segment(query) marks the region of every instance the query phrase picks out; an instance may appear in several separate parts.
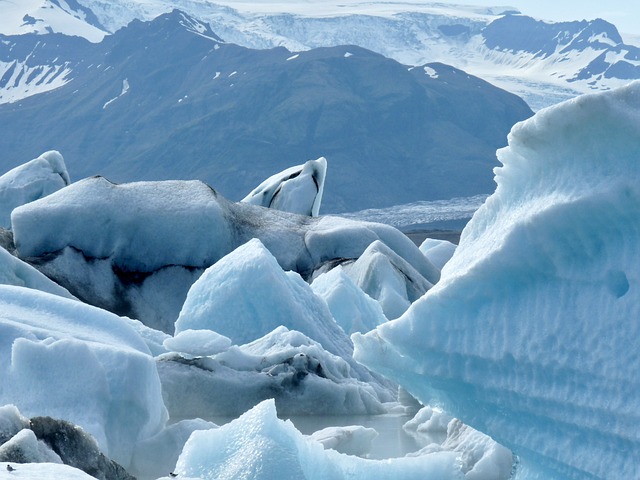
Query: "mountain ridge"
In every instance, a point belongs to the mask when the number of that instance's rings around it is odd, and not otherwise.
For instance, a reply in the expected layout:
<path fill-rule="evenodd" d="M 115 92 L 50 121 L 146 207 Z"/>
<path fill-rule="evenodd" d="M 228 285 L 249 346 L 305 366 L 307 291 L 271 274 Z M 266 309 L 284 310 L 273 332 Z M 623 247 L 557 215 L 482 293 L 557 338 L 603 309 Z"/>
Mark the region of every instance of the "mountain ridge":
<path fill-rule="evenodd" d="M 8 126 L 0 142 L 6 161 L 21 162 L 53 147 L 63 154 L 73 178 L 101 174 L 116 182 L 140 180 L 202 179 L 232 200 L 239 200 L 269 176 L 292 165 L 325 155 L 329 162 L 324 210 L 336 212 L 387 206 L 414 201 L 473 195 L 492 191 L 496 149 L 506 144 L 506 135 L 514 123 L 531 115 L 531 111 L 521 99 L 452 67 L 436 63 L 414 69 L 357 46 L 330 47 L 295 53 L 281 47 L 268 50 L 254 50 L 221 41 L 211 30 L 203 30 L 196 20 L 177 10 L 149 22 L 136 21 L 96 45 L 76 37 L 77 50 L 69 49 L 70 55 L 87 55 L 70 66 L 70 81 L 53 91 L 0 106 L 0 122 Z M 25 37 L 4 37 L 16 43 Z"/>

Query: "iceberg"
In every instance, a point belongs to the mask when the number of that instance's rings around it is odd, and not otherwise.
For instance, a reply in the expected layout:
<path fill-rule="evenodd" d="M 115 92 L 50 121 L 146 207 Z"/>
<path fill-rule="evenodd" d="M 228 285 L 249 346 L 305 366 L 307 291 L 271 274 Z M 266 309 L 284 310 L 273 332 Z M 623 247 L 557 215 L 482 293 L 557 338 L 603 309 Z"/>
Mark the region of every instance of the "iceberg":
<path fill-rule="evenodd" d="M 368 428 L 357 425 L 352 426 L 336 427 L 328 427 L 317 431 L 310 435 L 312 439 L 322 444 L 325 449 L 329 448 L 348 455 L 365 456 L 370 452 L 372 442 L 378 435 L 377 431 L 372 428 Z"/>
<path fill-rule="evenodd" d="M 387 319 L 396 319 L 405 312 L 410 305 L 430 289 L 434 285 L 409 263 L 380 241 L 374 241 L 355 262 L 344 264 L 345 271 L 364 292 L 379 302 Z M 433 274 L 429 278 L 437 278 L 439 271 L 425 258 L 425 260 L 433 270 Z"/>
<path fill-rule="evenodd" d="M 441 270 L 453 255 L 457 246 L 453 243 L 446 240 L 442 240 L 430 238 L 426 238 L 421 244 L 419 248 L 420 250 L 434 266 Z"/>
<path fill-rule="evenodd" d="M 0 176 L 0 227 L 7 228 L 11 227 L 10 215 L 14 208 L 46 196 L 70 184 L 70 179 L 62 155 L 56 151 L 49 151 L 44 153 L 37 158 L 19 166 Z"/>
<path fill-rule="evenodd" d="M 403 480 L 434 478 L 463 479 L 455 453 L 439 452 L 417 457 L 407 457 L 384 460 L 372 460 L 341 454 L 333 450 L 325 450 L 321 443 L 303 435 L 290 422 L 278 419 L 274 401 L 266 400 L 235 420 L 217 429 L 194 432 L 187 442 L 176 466 L 175 473 L 179 478 L 190 478 L 204 480 L 232 479 L 237 480 L 342 480 L 376 479 Z M 162 480 L 171 480 L 170 476 Z"/>
<path fill-rule="evenodd" d="M 316 160 L 310 160 L 302 165 L 291 167 L 270 177 L 253 190 L 241 201 L 247 203 L 303 215 L 318 216 L 323 193 L 327 166 L 327 161 L 323 156 Z"/>
<path fill-rule="evenodd" d="M 36 290 L 0 284 L 0 405 L 11 404 L 16 406 L 23 415 L 30 417 L 51 417 L 72 422 L 94 437 L 104 454 L 128 469 L 135 444 L 160 432 L 169 417 L 161 397 L 161 386 L 154 360 L 144 342 L 127 321 L 108 312 L 68 299 Z"/>
<path fill-rule="evenodd" d="M 409 454 L 409 456 L 420 455 L 431 452 L 445 451 L 454 452 L 458 455 L 461 467 L 466 480 L 504 480 L 511 479 L 516 462 L 511 452 L 488 436 L 464 424 L 460 420 L 453 418 L 442 411 L 431 407 L 423 407 L 414 418 L 404 425 L 404 430 L 413 436 L 424 447 L 418 452 Z"/>
<path fill-rule="evenodd" d="M 12 255 L 4 248 L 0 248 L 0 284 L 20 286 L 39 290 L 67 298 L 75 298 L 64 288 L 55 283 L 29 264 L 20 260 Z"/>
<path fill-rule="evenodd" d="M 179 456 L 186 442 L 194 431 L 218 428 L 216 424 L 197 418 L 192 419 L 185 419 L 169 425 L 164 429 L 152 437 L 143 440 L 137 444 L 131 463 L 130 471 L 135 472 L 138 479 L 155 479 L 173 471 Z"/>
<path fill-rule="evenodd" d="M 325 302 L 315 295 L 309 285 L 295 272 L 285 272 L 274 257 L 258 239 L 254 239 L 241 246 L 207 269 L 190 289 L 175 325 L 175 333 L 179 334 L 186 330 L 212 330 L 231 339 L 236 344 L 248 343 L 267 334 L 282 325 L 290 329 L 299 331 L 321 344 L 328 351 L 344 357 L 351 357 L 351 341 L 334 320 Z"/>
<path fill-rule="evenodd" d="M 27 463 L 63 463 L 60 457 L 50 448 L 43 442 L 39 440 L 31 429 L 25 428 L 18 432 L 10 439 L 0 445 L 0 462 Z"/>
<path fill-rule="evenodd" d="M 511 449 L 520 458 L 516 478 L 640 478 L 640 402 L 640 322 L 640 221 L 640 81 L 614 91 L 580 97 L 542 111 L 511 129 L 508 146 L 497 153 L 503 167 L 495 168 L 496 191 L 476 213 L 463 232 L 459 246 L 442 271 L 442 279 L 396 321 L 384 324 L 365 335 L 353 334 L 356 359 L 395 380 L 425 404 L 436 405 Z"/>
<path fill-rule="evenodd" d="M 55 455 L 55 459 L 59 459 L 65 464 L 79 469 L 101 480 L 136 480 L 122 466 L 106 457 L 100 450 L 94 438 L 79 427 L 69 422 L 45 416 L 31 418 L 29 422 L 30 430 L 18 433 L 16 437 L 20 436 L 23 432 L 33 439 L 37 438 L 49 448 Z M 44 461 L 50 461 L 45 456 Z"/>
<path fill-rule="evenodd" d="M 246 344 L 232 346 L 225 351 L 211 356 L 197 357 L 177 352 L 168 352 L 157 357 L 157 366 L 162 384 L 164 400 L 172 419 L 200 417 L 209 418 L 213 416 L 238 416 L 267 398 L 274 398 L 279 412 L 286 415 L 334 415 L 379 414 L 386 412 L 382 402 L 393 401 L 394 391 L 381 386 L 361 366 L 352 368 L 348 361 L 323 349 L 321 345 L 299 332 L 280 326 L 263 337 Z"/>
<path fill-rule="evenodd" d="M 334 319 L 346 333 L 350 334 L 356 332 L 366 333 L 387 320 L 379 303 L 370 297 L 350 279 L 342 267 L 339 265 L 329 271 L 323 273 L 313 280 L 311 287 L 314 293 L 325 300 Z"/>
<path fill-rule="evenodd" d="M 433 284 L 439 276 L 439 272 L 409 239 L 398 230 L 387 225 L 349 220 L 336 217 L 310 217 L 226 200 L 206 184 L 196 181 L 141 182 L 117 185 L 101 177 L 82 180 L 44 198 L 17 208 L 11 213 L 16 254 L 83 301 L 118 314 L 138 319 L 148 326 L 171 333 L 190 287 L 205 269 L 253 238 L 258 238 L 277 260 L 282 269 L 296 272 L 306 279 L 313 278 L 314 272 L 343 261 L 357 259 L 373 241 L 379 240 Z"/>
<path fill-rule="evenodd" d="M 205 356 L 211 356 L 228 350 L 232 343 L 230 339 L 211 330 L 205 329 L 187 329 L 178 333 L 173 337 L 166 338 L 163 342 L 163 347 L 168 351 L 178 352 L 184 355 L 192 357 Z"/>

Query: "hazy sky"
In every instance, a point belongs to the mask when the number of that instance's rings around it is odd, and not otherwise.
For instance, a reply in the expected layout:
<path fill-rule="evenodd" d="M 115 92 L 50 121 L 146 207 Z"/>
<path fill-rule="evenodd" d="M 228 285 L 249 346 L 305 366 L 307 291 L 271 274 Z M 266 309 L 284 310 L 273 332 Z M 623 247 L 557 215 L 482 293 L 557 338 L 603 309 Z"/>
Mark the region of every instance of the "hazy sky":
<path fill-rule="evenodd" d="M 640 0 L 501 0 L 460 0 L 450 1 L 446 0 L 442 3 L 451 3 L 496 6 L 501 5 L 507 5 L 515 7 L 523 13 L 540 19 L 556 21 L 575 20 L 602 18 L 616 25 L 621 33 L 628 33 L 640 36 Z"/>

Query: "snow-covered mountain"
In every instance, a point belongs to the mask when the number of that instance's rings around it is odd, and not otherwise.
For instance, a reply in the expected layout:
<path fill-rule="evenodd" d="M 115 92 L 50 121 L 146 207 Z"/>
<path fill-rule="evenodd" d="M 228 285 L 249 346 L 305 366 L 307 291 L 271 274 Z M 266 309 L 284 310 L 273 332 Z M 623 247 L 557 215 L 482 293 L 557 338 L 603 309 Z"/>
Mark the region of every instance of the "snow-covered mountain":
<path fill-rule="evenodd" d="M 84 36 L 92 41 L 105 30 L 114 32 L 134 19 L 149 20 L 174 8 L 178 8 L 206 22 L 225 40 L 252 48 L 269 48 L 282 45 L 293 51 L 347 44 L 358 45 L 410 65 L 419 65 L 430 62 L 442 62 L 476 75 L 523 97 L 535 109 L 590 91 L 608 89 L 640 77 L 640 51 L 637 46 L 626 44 L 613 24 L 599 19 L 557 23 L 548 23 L 525 16 L 512 7 L 480 7 L 434 3 L 341 1 L 271 2 L 229 0 L 209 1 L 181 0 L 80 0 L 76 2 L 29 0 L 44 6 L 28 16 L 37 19 L 38 31 L 47 31 L 41 26 L 50 21 L 52 31 L 62 31 L 61 22 L 49 20 L 53 6 L 75 18 L 86 18 L 86 28 L 71 22 L 64 27 L 67 34 Z M 19 33 L 14 22 L 0 21 L 0 33 Z M 26 20 L 19 31 L 35 30 Z"/>
<path fill-rule="evenodd" d="M 4 58 L 15 57 L 13 69 L 3 80 L 6 93 L 63 85 L 46 93 L 0 105 L 0 122 L 3 126 L 0 148 L 4 155 L 0 167 L 7 170 L 52 148 L 61 151 L 75 179 L 100 174 L 116 182 L 139 180 L 202 179 L 232 200 L 239 200 L 253 190 L 262 180 L 290 166 L 325 155 L 328 165 L 323 213 L 386 207 L 396 204 L 490 193 L 493 189 L 492 168 L 496 166 L 495 149 L 505 145 L 510 126 L 532 114 L 521 99 L 450 66 L 434 63 L 413 68 L 356 46 L 320 48 L 294 54 L 282 47 L 256 51 L 221 41 L 208 26 L 177 10 L 148 22 L 136 21 L 98 43 L 58 34 L 5 36 L 0 46 Z"/>
<path fill-rule="evenodd" d="M 51 33 L 62 33 L 68 35 L 83 37 L 93 42 L 99 42 L 108 33 L 90 9 L 80 4 L 75 0 L 22 0 L 18 2 L 8 1 L 0 3 L 0 33 L 7 35 L 12 35 L 30 33 L 46 34 Z"/>

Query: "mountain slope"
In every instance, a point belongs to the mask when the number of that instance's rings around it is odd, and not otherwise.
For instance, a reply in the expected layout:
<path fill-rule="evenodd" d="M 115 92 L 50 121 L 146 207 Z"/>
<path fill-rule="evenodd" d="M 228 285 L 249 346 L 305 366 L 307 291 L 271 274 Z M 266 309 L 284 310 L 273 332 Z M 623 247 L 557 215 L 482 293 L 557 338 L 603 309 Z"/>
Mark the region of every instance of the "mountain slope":
<path fill-rule="evenodd" d="M 512 124 L 532 114 L 522 100 L 454 68 L 439 63 L 412 69 L 372 52 L 353 46 L 316 49 L 294 54 L 285 49 L 253 50 L 222 42 L 208 27 L 176 10 L 151 22 L 136 21 L 95 45 L 77 38 L 72 53 L 87 50 L 83 59 L 69 59 L 72 80 L 51 92 L 0 106 L 0 122 L 7 127 L 0 141 L 5 170 L 52 147 L 62 152 L 73 178 L 101 174 L 117 182 L 148 179 L 203 179 L 229 198 L 238 201 L 268 176 L 311 158 L 326 157 L 329 163 L 323 212 L 340 212 L 425 200 L 492 192 L 496 148 L 503 146 Z M 5 37 L 17 45 L 30 37 Z"/>

